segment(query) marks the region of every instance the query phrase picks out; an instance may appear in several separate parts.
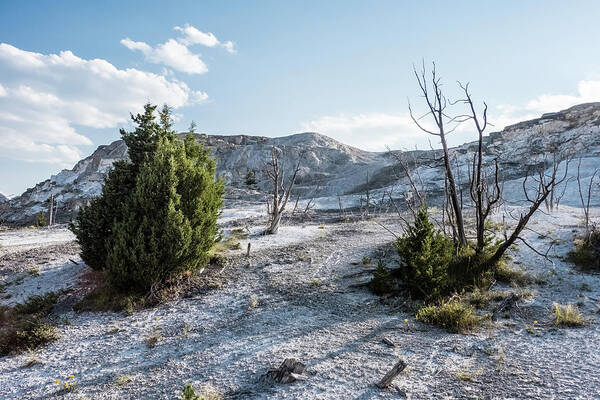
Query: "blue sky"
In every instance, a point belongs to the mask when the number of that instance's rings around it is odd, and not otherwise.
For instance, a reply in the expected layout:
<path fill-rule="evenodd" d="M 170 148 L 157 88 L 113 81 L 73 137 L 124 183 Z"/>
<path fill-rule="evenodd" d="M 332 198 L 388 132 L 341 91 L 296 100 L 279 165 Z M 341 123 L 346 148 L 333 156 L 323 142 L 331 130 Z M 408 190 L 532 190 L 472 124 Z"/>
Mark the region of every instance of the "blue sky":
<path fill-rule="evenodd" d="M 180 1 L 171 3 L 148 1 L 59 1 L 20 2 L 0 0 L 0 103 L 0 192 L 15 195 L 88 155 L 98 146 L 119 138 L 118 127 L 128 126 L 127 115 L 148 100 L 175 105 L 178 129 L 185 129 L 193 119 L 201 132 L 217 134 L 243 134 L 277 136 L 312 130 L 365 149 L 428 147 L 428 138 L 417 131 L 407 118 L 407 99 L 419 104 L 418 92 L 412 73 L 412 63 L 435 60 L 450 95 L 454 94 L 455 80 L 470 81 L 474 97 L 490 104 L 490 117 L 497 130 L 510 123 L 583 102 L 600 100 L 599 1 L 410 2 L 392 1 Z M 451 138 L 454 144 L 473 138 L 467 127 Z"/>

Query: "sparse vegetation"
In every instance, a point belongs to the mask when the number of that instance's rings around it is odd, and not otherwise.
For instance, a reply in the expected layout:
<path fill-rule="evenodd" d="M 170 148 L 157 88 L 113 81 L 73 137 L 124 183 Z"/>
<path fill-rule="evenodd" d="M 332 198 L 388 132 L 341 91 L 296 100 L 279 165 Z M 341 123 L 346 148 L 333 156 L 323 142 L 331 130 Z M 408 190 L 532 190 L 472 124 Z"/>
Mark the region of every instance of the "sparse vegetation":
<path fill-rule="evenodd" d="M 554 302 L 553 307 L 553 317 L 555 325 L 561 327 L 579 327 L 585 325 L 585 319 L 583 315 L 575 305 L 562 305 Z"/>
<path fill-rule="evenodd" d="M 74 391 L 78 389 L 78 385 L 74 382 L 75 377 L 76 376 L 72 375 L 63 381 L 59 380 L 55 380 L 55 384 L 60 388 L 59 392 L 70 392 Z"/>
<path fill-rule="evenodd" d="M 81 312 L 86 311 L 107 311 L 124 312 L 131 315 L 135 310 L 143 309 L 147 301 L 147 297 L 136 292 L 126 292 L 116 289 L 109 285 L 104 284 L 90 292 L 73 307 L 75 311 Z"/>
<path fill-rule="evenodd" d="M 152 332 L 145 337 L 144 342 L 148 348 L 154 348 L 158 343 L 159 342 L 163 340 L 163 336 L 162 331 L 160 327 L 155 327 Z"/>
<path fill-rule="evenodd" d="M 479 287 L 475 287 L 472 292 L 468 294 L 467 298 L 470 304 L 474 306 L 479 309 L 482 309 L 486 307 L 493 301 L 501 301 L 510 295 L 510 292 L 502 291 L 495 291 L 487 290 L 483 288 Z"/>
<path fill-rule="evenodd" d="M 257 296 L 253 294 L 253 295 L 250 296 L 248 308 L 250 310 L 255 308 L 259 306 L 259 300 Z"/>
<path fill-rule="evenodd" d="M 498 281 L 511 284 L 515 284 L 521 286 L 528 284 L 532 282 L 532 277 L 525 272 L 511 267 L 506 261 L 501 261 L 496 265 L 495 276 Z"/>
<path fill-rule="evenodd" d="M 127 384 L 132 382 L 132 378 L 130 376 L 126 375 L 119 375 L 115 380 L 115 384 L 118 386 L 123 386 Z"/>
<path fill-rule="evenodd" d="M 59 335 L 58 329 L 49 321 L 48 317 L 58 298 L 58 294 L 54 293 L 49 293 L 42 296 L 32 296 L 25 303 L 17 305 L 13 307 L 0 306 L 0 355 L 6 355 L 10 353 L 19 353 L 28 350 L 32 350 L 58 339 Z"/>
<path fill-rule="evenodd" d="M 476 315 L 471 305 L 466 305 L 458 299 L 454 298 L 436 305 L 429 305 L 422 308 L 417 312 L 416 317 L 419 320 L 426 323 L 433 324 L 446 329 L 450 332 L 457 333 L 464 333 L 470 331 L 482 322 L 482 318 Z"/>
<path fill-rule="evenodd" d="M 238 250 L 242 248 L 240 240 L 248 238 L 249 234 L 243 229 L 239 228 L 235 228 L 224 238 L 220 237 L 214 244 L 210 250 L 209 254 L 212 258 L 224 255 L 227 251 L 232 250 Z"/>
<path fill-rule="evenodd" d="M 362 258 L 362 263 L 363 265 L 367 265 L 371 264 L 372 261 L 371 258 L 364 256 Z"/>
<path fill-rule="evenodd" d="M 457 378 L 461 380 L 462 381 L 469 382 L 473 380 L 473 376 L 471 373 L 467 372 L 461 372 L 457 373 Z"/>
<path fill-rule="evenodd" d="M 223 398 L 220 392 L 215 389 L 209 385 L 204 385 L 198 394 L 192 385 L 188 383 L 182 389 L 182 400 L 222 400 Z"/>
<path fill-rule="evenodd" d="M 592 225 L 588 233 L 582 238 L 575 240 L 575 249 L 569 253 L 569 259 L 579 267 L 584 270 L 600 270 L 600 227 L 597 225 Z"/>
<path fill-rule="evenodd" d="M 28 358 L 27 362 L 23 365 L 23 368 L 29 368 L 36 365 L 41 364 L 41 361 L 38 356 L 35 350 L 29 349 L 28 352 Z"/>

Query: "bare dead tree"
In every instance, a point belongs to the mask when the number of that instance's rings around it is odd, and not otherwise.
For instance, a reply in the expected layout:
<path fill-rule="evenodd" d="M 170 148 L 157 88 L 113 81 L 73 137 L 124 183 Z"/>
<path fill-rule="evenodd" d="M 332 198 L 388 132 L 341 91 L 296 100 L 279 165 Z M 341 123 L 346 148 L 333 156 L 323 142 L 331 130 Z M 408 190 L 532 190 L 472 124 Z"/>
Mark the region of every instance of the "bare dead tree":
<path fill-rule="evenodd" d="M 465 97 L 457 102 L 468 105 L 469 113 L 459 117 L 461 121 L 466 121 L 471 120 L 475 127 L 478 135 L 477 150 L 473 158 L 470 182 L 470 195 L 475 207 L 477 240 L 475 249 L 478 254 L 484 250 L 485 242 L 485 222 L 493 209 L 497 205 L 501 198 L 501 193 L 498 174 L 499 170 L 497 157 L 495 160 L 495 167 L 492 182 L 488 179 L 484 170 L 483 159 L 483 135 L 488 125 L 487 114 L 488 107 L 485 101 L 481 118 L 479 117 L 471 96 L 469 89 L 469 84 L 464 85 L 459 82 L 459 86 L 462 90 Z"/>
<path fill-rule="evenodd" d="M 277 147 L 273 146 L 271 150 L 271 160 L 265 163 L 264 170 L 265 175 L 269 178 L 272 183 L 273 187 L 271 195 L 272 197 L 271 201 L 267 203 L 267 209 L 270 220 L 269 226 L 265 232 L 268 234 L 277 234 L 282 216 L 294 185 L 300 168 L 301 156 L 298 160 L 294 168 L 286 188 L 285 179 L 285 168 L 282 155 L 283 151 Z"/>
<path fill-rule="evenodd" d="M 415 75 L 428 109 L 424 115 L 418 118 L 414 114 L 409 103 L 410 115 L 415 124 L 423 131 L 440 139 L 445 173 L 445 204 L 443 218 L 447 218 L 452 229 L 455 242 L 460 246 L 467 246 L 462 209 L 462 201 L 458 199 L 457 183 L 452 167 L 446 140 L 446 136 L 460 124 L 471 121 L 478 135 L 477 148 L 472 160 L 472 165 L 468 168 L 470 195 L 475 211 L 477 241 L 475 250 L 479 254 L 485 250 L 485 221 L 502 201 L 502 188 L 500 184 L 498 158 L 494 159 L 493 166 L 485 165 L 483 139 L 488 123 L 487 115 L 488 105 L 484 102 L 482 111 L 478 112 L 469 90 L 469 84 L 457 83 L 464 96 L 455 102 L 448 101 L 441 90 L 440 78 L 437 77 L 434 63 L 430 80 L 426 75 L 424 66 L 420 73 L 415 70 Z M 541 171 L 536 180 L 538 185 L 534 188 L 528 187 L 528 181 L 531 177 L 528 171 L 523 183 L 524 196 L 530 205 L 528 211 L 519 215 L 517 224 L 510 235 L 505 231 L 503 240 L 491 256 L 485 262 L 484 268 L 493 267 L 517 239 L 532 247 L 520 236 L 530 219 L 545 201 L 555 201 L 555 190 L 567 177 L 569 160 L 567 156 L 564 176 L 558 177 L 558 171 L 562 156 L 556 154 L 550 174 Z M 448 105 L 463 104 L 467 109 L 466 113 L 450 116 L 447 110 Z M 430 117 L 435 124 L 436 129 L 429 129 L 419 122 L 423 117 Z M 459 167 L 457 160 L 456 166 L 458 173 Z"/>
<path fill-rule="evenodd" d="M 593 185 L 596 175 L 600 172 L 598 169 L 594 170 L 589 183 L 586 188 L 582 186 L 581 176 L 580 171 L 582 158 L 580 157 L 578 162 L 576 179 L 578 184 L 578 190 L 581 203 L 584 215 L 584 223 L 586 231 L 586 236 L 588 236 L 590 229 L 589 212 Z"/>
<path fill-rule="evenodd" d="M 365 217 L 369 218 L 370 199 L 369 178 L 369 173 L 367 169 L 366 174 L 365 182 L 365 186 L 366 194 L 365 192 L 366 201 L 366 205 L 365 209 L 364 214 L 360 213 L 363 218 Z M 361 202 L 362 200 L 362 194 L 361 196 Z"/>
<path fill-rule="evenodd" d="M 393 152 L 388 149 L 389 153 L 395 158 L 397 162 L 401 167 L 409 183 L 411 192 L 411 196 L 410 197 L 405 194 L 404 195 L 405 200 L 414 217 L 416 216 L 416 212 L 415 208 L 425 206 L 425 200 L 424 193 L 422 193 L 423 184 L 421 180 L 420 184 L 421 190 L 417 187 L 415 180 L 413 179 L 412 172 L 407 162 L 403 156 L 405 154 L 402 152 Z M 415 200 L 419 204 L 412 204 Z M 418 175 L 418 176 L 420 180 L 420 175 Z"/>
<path fill-rule="evenodd" d="M 320 193 L 321 189 L 322 188 L 320 182 L 311 192 L 309 199 L 302 213 L 303 217 L 310 217 L 309 213 L 315 206 L 314 198 Z"/>
<path fill-rule="evenodd" d="M 448 191 L 456 225 L 457 235 L 457 240 L 460 246 L 467 246 L 467 241 L 465 231 L 463 218 L 454 176 L 452 169 L 446 138 L 446 135 L 452 132 L 458 126 L 451 127 L 457 120 L 447 115 L 446 110 L 449 103 L 442 91 L 441 79 L 437 76 L 436 71 L 435 63 L 432 64 L 431 77 L 428 79 L 425 67 L 423 62 L 422 70 L 418 73 L 415 66 L 413 70 L 428 109 L 428 110 L 422 117 L 416 117 L 409 102 L 409 111 L 411 118 L 418 128 L 430 135 L 438 137 L 441 143 L 443 151 L 443 157 L 445 173 L 448 181 Z M 427 129 L 420 121 L 423 117 L 430 117 L 435 123 L 435 130 Z M 431 82 L 431 88 L 427 85 Z M 446 128 L 450 126 L 450 130 Z"/>
<path fill-rule="evenodd" d="M 563 176 L 559 178 L 557 176 L 558 163 L 554 166 L 551 172 L 543 182 L 541 189 L 539 185 L 540 180 L 538 180 L 538 184 L 534 193 L 530 195 L 530 189 L 527 188 L 527 182 L 530 176 L 529 171 L 525 177 L 522 186 L 525 197 L 530 206 L 526 213 L 521 213 L 518 219 L 518 222 L 510 236 L 506 232 L 504 240 L 487 262 L 488 266 L 493 266 L 499 261 L 506 251 L 517 239 L 523 242 L 529 247 L 533 249 L 525 240 L 524 238 L 520 237 L 521 232 L 525 229 L 530 219 L 544 202 L 550 194 L 550 190 L 553 185 L 558 185 L 562 183 L 566 180 L 568 173 L 568 161 Z M 537 250 L 536 253 L 540 254 Z"/>
<path fill-rule="evenodd" d="M 344 215 L 344 213 L 342 203 L 341 196 L 338 192 L 337 196 L 338 200 L 339 212 L 339 216 L 341 219 Z"/>

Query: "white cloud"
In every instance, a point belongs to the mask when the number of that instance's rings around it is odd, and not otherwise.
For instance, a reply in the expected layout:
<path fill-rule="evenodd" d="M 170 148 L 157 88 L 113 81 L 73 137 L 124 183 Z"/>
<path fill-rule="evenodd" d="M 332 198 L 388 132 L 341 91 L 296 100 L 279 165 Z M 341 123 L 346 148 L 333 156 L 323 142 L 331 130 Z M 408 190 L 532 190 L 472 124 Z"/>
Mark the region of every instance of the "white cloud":
<path fill-rule="evenodd" d="M 302 130 L 313 131 L 332 137 L 342 142 L 365 150 L 376 151 L 385 151 L 387 146 L 394 149 L 401 148 L 414 148 L 415 144 L 423 142 L 427 135 L 419 131 L 407 114 L 363 113 L 364 114 L 350 115 L 342 114 L 335 116 L 324 116 L 312 121 L 303 123 Z"/>
<path fill-rule="evenodd" d="M 92 145 L 91 140 L 79 132 L 77 127 L 98 128 L 111 128 L 129 121 L 129 112 L 139 112 L 147 101 L 160 104 L 167 103 L 175 109 L 208 99 L 206 93 L 191 90 L 185 83 L 159 75 L 131 68 L 118 69 L 106 60 L 99 59 L 85 60 L 67 50 L 56 54 L 43 54 L 25 51 L 2 42 L 0 46 L 0 156 L 19 160 L 58 163 L 62 166 L 68 166 L 82 158 L 79 146 Z"/>
<path fill-rule="evenodd" d="M 426 149 L 430 147 L 430 143 L 435 147 L 439 147 L 438 139 L 419 130 L 412 121 L 408 113 L 389 114 L 383 113 L 363 113 L 354 115 L 341 114 L 336 116 L 323 116 L 311 121 L 300 124 L 303 130 L 314 131 L 330 136 L 344 143 L 352 145 L 362 149 L 374 151 L 383 151 L 388 147 L 395 149 L 412 149 L 416 146 L 420 149 Z M 521 105 L 501 105 L 491 108 L 488 113 L 488 120 L 493 126 L 488 128 L 487 132 L 500 131 L 505 127 L 522 121 L 538 118 L 544 113 L 559 111 L 581 103 L 600 101 L 600 81 L 587 80 L 578 82 L 577 95 L 551 94 L 541 95 Z M 448 137 L 449 145 L 456 145 L 475 140 L 474 130 L 469 120 L 460 126 Z M 427 119 L 423 119 L 423 124 L 427 126 Z"/>
<path fill-rule="evenodd" d="M 128 38 L 124 38 L 119 42 L 129 49 L 133 51 L 137 50 L 141 51 L 144 55 L 148 55 L 152 53 L 152 47 L 147 44 L 148 43 L 142 42 L 136 42 Z"/>
<path fill-rule="evenodd" d="M 186 24 L 182 27 L 177 26 L 173 29 L 180 32 L 185 36 L 176 39 L 181 43 L 187 46 L 199 44 L 209 47 L 213 47 L 220 46 L 226 49 L 230 53 L 235 53 L 234 43 L 232 41 L 220 42 L 213 33 L 205 33 L 188 24 Z"/>
<path fill-rule="evenodd" d="M 175 26 L 174 30 L 180 32 L 184 35 L 176 39 L 168 39 L 166 42 L 153 47 L 146 43 L 139 41 L 135 41 L 129 38 L 122 39 L 120 43 L 132 51 L 140 51 L 145 57 L 146 61 L 153 63 L 170 67 L 178 71 L 190 74 L 203 74 L 208 72 L 208 68 L 201 58 L 201 56 L 190 51 L 189 47 L 196 44 L 200 44 L 207 47 L 215 47 L 219 46 L 224 48 L 230 53 L 235 53 L 234 42 L 228 41 L 223 43 L 218 40 L 214 34 L 210 33 L 205 33 L 186 23 L 183 27 Z"/>
<path fill-rule="evenodd" d="M 578 82 L 577 89 L 577 94 L 546 94 L 540 95 L 522 105 L 501 105 L 495 108 L 497 111 L 490 116 L 490 121 L 494 122 L 495 130 L 500 130 L 509 125 L 522 121 L 530 119 L 538 118 L 545 113 L 561 111 L 575 105 L 590 102 L 596 102 L 600 101 L 600 81 L 588 80 L 583 80 Z"/>
<path fill-rule="evenodd" d="M 546 94 L 539 96 L 527 103 L 525 109 L 542 113 L 559 111 L 581 103 L 600 101 L 600 81 L 584 80 L 578 82 L 578 92 L 576 95 Z"/>
<path fill-rule="evenodd" d="M 214 47 L 218 45 L 219 41 L 214 34 L 210 33 L 206 33 L 202 32 L 196 28 L 188 24 L 185 24 L 184 27 L 175 26 L 174 30 L 178 31 L 184 34 L 184 36 L 178 40 L 185 45 L 201 44 L 208 47 Z"/>
<path fill-rule="evenodd" d="M 234 46 L 235 46 L 233 42 L 232 41 L 228 41 L 222 44 L 222 46 L 230 53 L 235 53 L 237 52 Z"/>
<path fill-rule="evenodd" d="M 193 53 L 184 45 L 173 39 L 169 39 L 168 41 L 153 48 L 144 42 L 136 42 L 128 38 L 120 40 L 122 44 L 132 51 L 138 50 L 143 53 L 147 61 L 157 64 L 168 66 L 176 70 L 190 74 L 203 74 L 209 71 L 206 65 L 201 59 L 199 55 Z"/>

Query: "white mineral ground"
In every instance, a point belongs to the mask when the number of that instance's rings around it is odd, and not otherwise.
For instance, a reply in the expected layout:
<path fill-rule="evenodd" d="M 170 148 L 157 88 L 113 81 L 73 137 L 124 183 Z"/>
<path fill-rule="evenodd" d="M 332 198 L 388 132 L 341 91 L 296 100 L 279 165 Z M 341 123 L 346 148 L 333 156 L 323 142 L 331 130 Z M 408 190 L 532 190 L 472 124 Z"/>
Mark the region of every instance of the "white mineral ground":
<path fill-rule="evenodd" d="M 543 250 L 552 244 L 549 262 L 523 245 L 511 250 L 512 264 L 544 282 L 530 285 L 534 298 L 520 302 L 510 315 L 464 336 L 420 323 L 400 304 L 384 303 L 365 288 L 354 286 L 369 279 L 371 274 L 355 275 L 366 267 L 361 262 L 364 255 L 374 260 L 383 259 L 392 268 L 398 261 L 390 243 L 395 238 L 378 224 L 400 233 L 398 218 L 391 214 L 353 223 L 329 223 L 316 217 L 303 223 L 287 221 L 276 236 L 259 236 L 260 230 L 266 223 L 259 207 L 224 210 L 221 222 L 226 221 L 226 231 L 249 224 L 250 238 L 242 240 L 242 249 L 229 251 L 230 264 L 215 276 L 223 285 L 126 316 L 120 312 L 72 312 L 76 290 L 62 299 L 52 313 L 61 333 L 61 339 L 34 352 L 41 363 L 25 368 L 31 354 L 0 357 L 0 398 L 5 399 L 85 398 L 96 399 L 179 399 L 184 383 L 213 385 L 227 398 L 250 399 L 311 399 L 462 398 L 600 398 L 600 333 L 597 322 L 600 294 L 600 275 L 578 271 L 563 258 L 572 247 L 574 235 L 581 232 L 581 209 L 565 205 L 550 214 L 537 213 L 525 236 L 532 245 Z M 25 300 L 29 295 L 75 287 L 87 268 L 80 260 L 73 237 L 65 226 L 48 229 L 19 229 L 0 232 L 0 278 L 5 286 L 1 302 L 8 305 Z M 270 386 L 258 383 L 261 375 L 291 356 L 307 364 L 306 379 L 291 384 Z M 589 322 L 581 329 L 557 329 L 551 321 L 551 307 L 553 302 L 577 303 Z M 374 384 L 393 366 L 399 356 L 409 364 L 388 390 L 379 390 Z M 54 381 L 74 375 L 78 390 L 60 393 Z M 143 339 L 158 329 L 164 338 L 153 348 L 148 348 Z M 119 387 L 115 380 L 124 374 L 133 380 Z M 495 284 L 492 290 L 517 290 L 506 285 Z M 250 258 L 244 257 L 248 240 L 253 244 Z M 397 344 L 394 348 L 381 342 L 384 336 Z M 258 300 L 256 307 L 249 307 L 252 298 Z M 592 209 L 596 219 L 600 213 L 600 208 Z M 519 211 L 513 206 L 500 211 Z"/>

